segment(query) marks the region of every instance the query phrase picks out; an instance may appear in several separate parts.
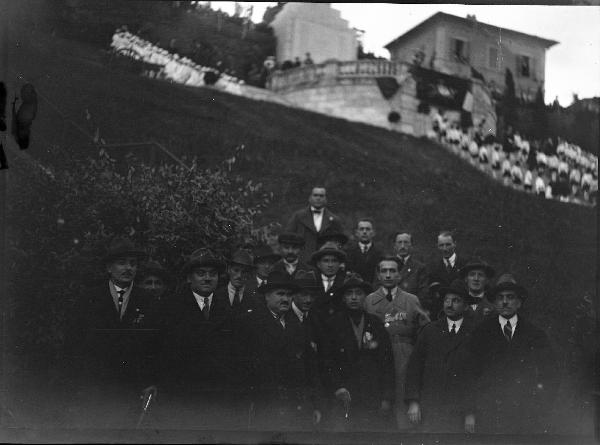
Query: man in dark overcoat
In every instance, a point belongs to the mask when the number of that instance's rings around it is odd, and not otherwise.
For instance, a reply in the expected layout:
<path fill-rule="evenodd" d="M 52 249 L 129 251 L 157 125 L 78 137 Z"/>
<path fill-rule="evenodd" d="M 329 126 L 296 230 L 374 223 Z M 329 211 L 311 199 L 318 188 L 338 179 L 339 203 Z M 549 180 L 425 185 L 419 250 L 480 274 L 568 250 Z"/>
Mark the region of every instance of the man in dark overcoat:
<path fill-rule="evenodd" d="M 309 199 L 309 206 L 295 212 L 290 219 L 286 226 L 285 230 L 300 235 L 305 242 L 305 246 L 300 259 L 305 262 L 309 260 L 311 253 L 318 249 L 318 236 L 329 228 L 333 228 L 339 232 L 343 232 L 343 228 L 339 218 L 326 208 L 327 200 L 325 187 L 313 187 Z"/>
<path fill-rule="evenodd" d="M 245 250 L 241 249 L 233 253 L 227 264 L 227 271 L 228 281 L 226 285 L 219 288 L 215 291 L 215 298 L 218 300 L 224 300 L 228 303 L 233 315 L 250 312 L 256 309 L 259 300 L 254 292 L 249 290 L 247 284 L 253 278 L 254 266 L 254 261 L 250 253 Z"/>
<path fill-rule="evenodd" d="M 329 320 L 326 345 L 326 367 L 329 378 L 328 389 L 337 400 L 337 405 L 334 411 L 335 425 L 342 425 L 343 429 L 370 431 L 389 429 L 393 424 L 391 416 L 395 390 L 394 383 L 394 368 L 392 348 L 389 336 L 380 319 L 364 311 L 363 306 L 366 295 L 372 292 L 371 285 L 352 275 L 337 291 L 343 300 L 344 308 Z"/>
<path fill-rule="evenodd" d="M 379 260 L 383 255 L 382 251 L 374 244 L 375 230 L 373 220 L 366 218 L 358 219 L 355 234 L 357 241 L 353 243 L 346 249 L 347 257 L 346 269 L 351 272 L 359 274 L 363 280 L 371 284 L 375 281 L 377 264 Z"/>
<path fill-rule="evenodd" d="M 488 317 L 474 331 L 468 346 L 472 355 L 476 358 L 475 365 L 476 380 L 473 388 L 471 425 L 476 432 L 509 434 L 542 433 L 548 430 L 548 419 L 558 384 L 557 363 L 548 337 L 544 331 L 534 325 L 519 313 L 527 295 L 526 289 L 517 283 L 512 274 L 501 275 L 490 293 L 493 299 L 497 315 Z"/>
<path fill-rule="evenodd" d="M 274 263 L 272 270 L 287 273 L 293 278 L 297 271 L 309 271 L 313 268 L 299 258 L 303 250 L 305 243 L 304 239 L 296 233 L 285 232 L 278 235 L 278 241 L 282 258 Z"/>
<path fill-rule="evenodd" d="M 256 289 L 266 281 L 268 275 L 272 270 L 275 263 L 281 259 L 281 255 L 275 253 L 269 245 L 264 244 L 256 247 L 253 251 L 253 259 L 254 273 L 250 280 L 246 284 L 246 289 L 256 295 Z"/>
<path fill-rule="evenodd" d="M 467 290 L 464 281 L 457 279 L 448 286 L 440 289 L 443 302 L 444 317 L 425 326 L 418 337 L 407 367 L 405 400 L 408 406 L 408 417 L 412 423 L 420 425 L 421 430 L 427 432 L 436 432 L 455 433 L 464 432 L 464 425 L 467 408 L 464 403 L 468 385 L 472 384 L 471 371 L 471 361 L 466 345 L 475 326 L 473 320 L 464 316 L 467 306 Z"/>
<path fill-rule="evenodd" d="M 316 352 L 311 343 L 309 333 L 291 310 L 292 294 L 300 289 L 287 273 L 272 271 L 265 282 L 257 291 L 266 300 L 262 310 L 256 311 L 248 318 L 247 337 L 251 339 L 251 348 L 253 360 L 253 399 L 254 403 L 252 427 L 269 430 L 310 429 L 321 421 L 320 403 L 321 395 Z"/>

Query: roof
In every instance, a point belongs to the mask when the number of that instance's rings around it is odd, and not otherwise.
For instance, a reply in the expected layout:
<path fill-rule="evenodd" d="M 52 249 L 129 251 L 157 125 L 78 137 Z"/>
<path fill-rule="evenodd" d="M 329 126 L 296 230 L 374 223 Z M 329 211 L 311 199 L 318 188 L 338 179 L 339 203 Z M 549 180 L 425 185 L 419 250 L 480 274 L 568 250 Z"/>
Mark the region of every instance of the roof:
<path fill-rule="evenodd" d="M 443 21 L 446 22 L 450 21 L 462 24 L 469 24 L 473 23 L 472 19 L 465 18 L 441 12 L 438 12 L 422 22 L 384 46 L 387 49 L 399 43 L 413 35 L 424 28 L 438 23 Z M 503 28 L 477 21 L 477 25 L 493 33 L 497 33 L 502 32 L 506 34 L 519 36 L 527 38 L 531 40 L 535 40 L 546 48 L 553 46 L 559 43 L 558 41 L 547 39 L 533 35 L 505 28 Z"/>

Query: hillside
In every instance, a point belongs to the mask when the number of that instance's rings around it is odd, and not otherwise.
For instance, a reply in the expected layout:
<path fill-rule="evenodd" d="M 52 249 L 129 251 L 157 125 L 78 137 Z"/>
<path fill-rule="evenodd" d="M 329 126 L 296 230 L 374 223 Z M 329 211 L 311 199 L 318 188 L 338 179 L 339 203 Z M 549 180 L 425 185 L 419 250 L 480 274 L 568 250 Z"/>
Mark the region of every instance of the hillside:
<path fill-rule="evenodd" d="M 179 156 L 196 156 L 207 165 L 214 165 L 230 156 L 238 144 L 245 144 L 244 157 L 236 163 L 245 177 L 264 184 L 274 195 L 273 206 L 255 224 L 261 225 L 271 221 L 285 222 L 292 212 L 305 204 L 311 186 L 318 183 L 327 186 L 331 209 L 342 217 L 349 232 L 357 216 L 370 214 L 376 221 L 379 243 L 386 246 L 389 234 L 401 227 L 412 229 L 418 256 L 426 259 L 435 253 L 435 236 L 440 229 L 456 229 L 460 253 L 481 255 L 493 264 L 498 272 L 512 271 L 529 288 L 531 296 L 526 303 L 527 315 L 550 332 L 561 353 L 560 365 L 569 375 L 568 404 L 584 403 L 586 383 L 574 384 L 587 370 L 570 368 L 588 346 L 580 341 L 579 334 L 585 317 L 584 296 L 596 296 L 596 209 L 548 201 L 505 188 L 443 149 L 430 142 L 372 127 L 267 103 L 252 101 L 207 89 L 193 89 L 138 77 L 112 66 L 108 53 L 38 32 L 20 37 L 11 48 L 11 83 L 20 76 L 34 83 L 40 95 L 38 116 L 33 126 L 33 139 L 28 154 L 50 165 L 56 150 L 68 150 L 75 155 L 95 152 L 85 137 L 71 125 L 65 127 L 57 109 L 90 135 L 99 129 L 99 135 L 108 143 L 118 143 L 157 140 Z"/>

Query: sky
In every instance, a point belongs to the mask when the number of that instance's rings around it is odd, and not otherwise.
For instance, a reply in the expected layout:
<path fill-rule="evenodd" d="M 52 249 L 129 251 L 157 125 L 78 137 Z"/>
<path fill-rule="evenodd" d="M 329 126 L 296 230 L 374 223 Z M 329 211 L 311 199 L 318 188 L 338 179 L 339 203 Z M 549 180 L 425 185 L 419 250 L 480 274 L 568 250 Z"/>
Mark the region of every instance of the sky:
<path fill-rule="evenodd" d="M 557 96 L 562 106 L 571 104 L 573 92 L 581 98 L 600 96 L 600 6 L 493 5 L 422 4 L 346 3 L 331 3 L 332 7 L 340 11 L 343 18 L 349 21 L 349 26 L 366 31 L 362 41 L 366 51 L 389 59 L 389 53 L 383 46 L 438 11 L 464 17 L 468 14 L 475 14 L 478 21 L 535 35 L 560 42 L 546 52 L 546 66 L 545 99 L 548 104 Z M 273 2 L 241 2 L 242 6 L 254 5 L 252 21 L 259 23 L 266 8 L 277 3 Z M 234 12 L 234 2 L 212 2 L 212 7 L 230 13 Z"/>

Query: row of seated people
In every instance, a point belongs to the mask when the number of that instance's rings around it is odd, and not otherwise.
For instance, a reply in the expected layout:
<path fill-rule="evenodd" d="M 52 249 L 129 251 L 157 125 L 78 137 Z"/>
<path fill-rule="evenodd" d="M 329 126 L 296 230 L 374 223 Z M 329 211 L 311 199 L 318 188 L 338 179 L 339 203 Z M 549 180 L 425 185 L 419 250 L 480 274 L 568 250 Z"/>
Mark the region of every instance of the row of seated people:
<path fill-rule="evenodd" d="M 154 427 L 224 429 L 360 431 L 497 432 L 538 432 L 547 428 L 546 417 L 556 385 L 552 352 L 545 334 L 518 314 L 528 292 L 510 275 L 502 275 L 492 287 L 494 269 L 482 260 L 460 261 L 446 232 L 437 237 L 443 256 L 439 273 L 428 287 L 430 297 L 421 298 L 404 290 L 411 267 L 407 255 L 374 255 L 371 281 L 361 278 L 348 250 L 339 247 L 340 233 L 329 232 L 307 263 L 299 259 L 305 240 L 297 233 L 285 232 L 279 235 L 281 257 L 266 246 L 239 249 L 224 261 L 205 248 L 194 251 L 180 270 L 184 279 L 171 294 L 168 284 L 178 280 L 156 262 L 147 263 L 137 272 L 146 254 L 127 239 L 114 239 L 103 261 L 107 279 L 81 296 L 70 313 L 65 345 L 65 386 L 72 395 L 69 411 L 86 426 L 131 427 L 139 413 L 138 427 L 144 419 Z M 406 253 L 406 233 L 400 233 L 399 251 Z"/>
<path fill-rule="evenodd" d="M 580 147 L 559 139 L 554 153 L 547 153 L 539 149 L 540 144 L 535 140 L 531 143 L 517 133 L 511 134 L 503 144 L 498 143 L 493 136 L 482 137 L 478 128 L 460 129 L 458 124 L 449 122 L 438 113 L 434 113 L 433 126 L 428 136 L 441 142 L 455 153 L 458 154 L 505 184 L 548 198 L 557 198 L 564 202 L 572 202 L 584 204 L 596 204 L 598 189 L 598 163 L 596 155 L 584 152 Z M 552 143 L 544 145 L 553 147 Z"/>
<path fill-rule="evenodd" d="M 209 85 L 214 85 L 234 94 L 239 94 L 239 85 L 245 82 L 215 68 L 201 66 L 188 58 L 174 54 L 147 41 L 123 29 L 118 29 L 112 37 L 111 46 L 116 53 L 121 54 L 157 67 L 157 70 L 150 70 L 147 74 L 151 77 L 167 80 L 184 85 L 195 87 Z"/>

